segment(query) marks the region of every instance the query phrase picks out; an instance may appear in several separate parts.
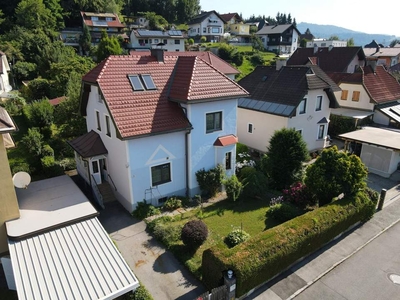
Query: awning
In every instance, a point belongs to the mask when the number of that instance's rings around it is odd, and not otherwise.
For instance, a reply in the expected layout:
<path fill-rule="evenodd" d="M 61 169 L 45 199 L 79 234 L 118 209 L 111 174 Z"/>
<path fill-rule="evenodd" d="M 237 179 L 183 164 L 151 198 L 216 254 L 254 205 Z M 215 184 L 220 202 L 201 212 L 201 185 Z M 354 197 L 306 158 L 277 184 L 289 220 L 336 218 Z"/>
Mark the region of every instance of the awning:
<path fill-rule="evenodd" d="M 388 117 L 393 120 L 399 123 L 400 123 L 400 103 L 399 105 L 396 101 L 395 104 L 391 105 L 384 105 L 387 107 L 379 107 L 378 105 L 377 109 L 379 110 Z"/>
<path fill-rule="evenodd" d="M 218 137 L 214 143 L 214 146 L 222 146 L 222 147 L 234 144 L 236 144 L 238 141 L 237 137 L 234 135 L 226 135 L 228 136 Z"/>
<path fill-rule="evenodd" d="M 92 130 L 91 131 L 73 140 L 67 142 L 81 157 L 86 158 L 107 154 L 108 152 L 106 148 L 103 143 L 99 134 Z"/>
<path fill-rule="evenodd" d="M 366 111 L 353 109 L 345 108 L 337 108 L 335 109 L 331 109 L 331 114 L 340 116 L 351 117 L 355 119 L 363 119 L 374 114 L 374 112 L 370 111 Z"/>
<path fill-rule="evenodd" d="M 96 217 L 80 222 L 21 240 L 9 240 L 9 249 L 17 292 L 19 300 L 46 299 L 113 299 L 137 288 L 139 284 L 137 279 Z"/>

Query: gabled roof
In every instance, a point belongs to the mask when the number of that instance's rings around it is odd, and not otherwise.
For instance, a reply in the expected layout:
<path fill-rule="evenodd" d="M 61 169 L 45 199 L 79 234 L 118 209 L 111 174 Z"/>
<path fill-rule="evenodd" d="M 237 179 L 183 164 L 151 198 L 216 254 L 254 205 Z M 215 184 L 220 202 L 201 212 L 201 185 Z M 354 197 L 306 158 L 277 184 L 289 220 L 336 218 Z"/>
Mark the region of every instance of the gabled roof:
<path fill-rule="evenodd" d="M 231 19 L 235 17 L 237 19 L 240 21 L 244 21 L 242 19 L 238 13 L 229 13 L 225 14 L 220 14 L 220 16 L 226 23 L 231 20 Z"/>
<path fill-rule="evenodd" d="M 71 141 L 67 141 L 70 146 L 83 158 L 87 158 L 105 154 L 109 153 L 108 152 L 101 139 L 99 135 L 95 131 L 91 130 L 91 131 Z"/>
<path fill-rule="evenodd" d="M 138 53 L 134 52 L 125 56 L 110 56 L 82 78 L 84 83 L 95 84 L 99 86 L 118 132 L 122 139 L 158 134 L 189 129 L 191 125 L 178 103 L 169 100 L 189 102 L 207 100 L 212 101 L 247 96 L 247 92 L 219 71 L 198 57 L 181 57 L 178 52 L 169 53 L 165 54 L 161 49 L 160 52 L 163 57 L 163 61 L 159 61 L 149 52 Z M 154 90 L 133 91 L 128 75 L 139 75 L 148 73 L 152 78 L 156 87 Z M 81 103 L 81 110 L 86 108 L 88 98 L 85 90 Z"/>
<path fill-rule="evenodd" d="M 221 17 L 215 10 L 211 10 L 213 11 L 203 12 L 198 15 L 193 17 L 188 23 L 188 25 L 200 23 L 207 18 L 212 14 L 214 13 L 223 23 L 226 23 Z"/>
<path fill-rule="evenodd" d="M 391 72 L 400 72 L 400 63 L 398 63 L 392 66 L 388 69 L 390 73 Z"/>
<path fill-rule="evenodd" d="M 378 44 L 374 39 L 372 42 L 364 46 L 364 50 L 366 48 L 374 48 L 385 47 L 381 44 Z"/>
<path fill-rule="evenodd" d="M 52 106 L 56 106 L 58 105 L 66 99 L 66 96 L 60 96 L 62 97 L 53 98 L 55 99 L 50 99 L 48 100 L 49 102 Z"/>
<path fill-rule="evenodd" d="M 212 52 L 210 51 L 179 51 L 175 52 L 165 52 L 165 55 L 191 56 L 196 56 L 207 62 L 209 64 L 222 73 L 226 75 L 235 74 L 240 74 L 240 71 L 235 68 L 227 62 L 224 60 L 220 58 Z"/>
<path fill-rule="evenodd" d="M 400 85 L 398 81 L 390 74 L 386 70 L 383 66 L 376 66 L 375 72 L 371 66 L 367 66 L 361 68 L 363 72 L 363 77 L 364 85 L 367 91 L 370 95 L 373 100 L 377 103 L 381 103 L 393 101 L 400 100 Z"/>
<path fill-rule="evenodd" d="M 296 27 L 292 24 L 286 24 L 282 25 L 269 25 L 265 26 L 255 33 L 258 35 L 281 34 L 288 30 L 289 28 L 293 28 L 294 29 L 300 34 L 300 33 Z"/>
<path fill-rule="evenodd" d="M 239 81 L 239 84 L 245 88 L 250 94 L 249 99 L 239 101 L 239 107 L 247 108 L 280 115 L 289 116 L 293 114 L 295 109 L 306 94 L 308 90 L 319 89 L 327 90 L 327 92 L 340 90 L 336 84 L 317 66 L 286 66 L 277 71 L 275 67 L 270 67 L 258 66 L 254 71 Z M 337 105 L 333 102 L 329 105 L 333 107 Z"/>
<path fill-rule="evenodd" d="M 121 23 L 117 14 L 111 13 L 101 13 L 87 12 L 81 11 L 81 14 L 84 24 L 90 27 L 105 27 L 103 28 L 111 27 L 124 28 L 125 26 Z M 93 21 L 92 22 L 91 17 L 95 17 L 102 18 L 98 21 Z M 104 18 L 112 18 L 112 20 L 108 21 Z"/>
<path fill-rule="evenodd" d="M 315 53 L 314 48 L 297 48 L 295 52 L 291 56 L 287 62 L 287 65 L 304 65 L 309 63 L 316 64 L 325 72 L 346 72 L 349 65 L 353 60 L 357 56 L 359 60 L 365 60 L 365 55 L 361 47 L 319 47 Z"/>
<path fill-rule="evenodd" d="M 400 56 L 400 48 L 386 48 L 380 47 L 382 48 L 364 48 L 364 52 L 366 56 L 377 57 L 393 57 Z"/>

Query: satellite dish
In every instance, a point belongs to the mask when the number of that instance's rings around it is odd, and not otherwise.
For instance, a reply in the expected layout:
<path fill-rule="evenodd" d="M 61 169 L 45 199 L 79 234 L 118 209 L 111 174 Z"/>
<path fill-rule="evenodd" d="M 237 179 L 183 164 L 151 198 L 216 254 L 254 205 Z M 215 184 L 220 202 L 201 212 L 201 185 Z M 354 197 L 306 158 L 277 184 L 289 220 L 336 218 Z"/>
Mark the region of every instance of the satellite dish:
<path fill-rule="evenodd" d="M 13 177 L 13 183 L 15 187 L 20 188 L 27 188 L 31 181 L 31 177 L 28 173 L 24 172 L 20 171 L 22 172 L 17 172 Z"/>

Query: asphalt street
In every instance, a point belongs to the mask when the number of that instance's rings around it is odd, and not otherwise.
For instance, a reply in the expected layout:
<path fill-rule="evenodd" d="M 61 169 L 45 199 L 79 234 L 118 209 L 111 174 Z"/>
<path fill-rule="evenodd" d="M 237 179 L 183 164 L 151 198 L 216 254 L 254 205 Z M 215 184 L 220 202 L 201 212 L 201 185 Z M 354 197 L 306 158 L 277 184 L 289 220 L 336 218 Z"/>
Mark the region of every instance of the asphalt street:
<path fill-rule="evenodd" d="M 323 299 L 336 300 L 389 300 L 400 299 L 400 223 L 397 223 L 367 245 L 355 254 L 332 270 L 293 299 L 300 300 L 319 300 Z"/>

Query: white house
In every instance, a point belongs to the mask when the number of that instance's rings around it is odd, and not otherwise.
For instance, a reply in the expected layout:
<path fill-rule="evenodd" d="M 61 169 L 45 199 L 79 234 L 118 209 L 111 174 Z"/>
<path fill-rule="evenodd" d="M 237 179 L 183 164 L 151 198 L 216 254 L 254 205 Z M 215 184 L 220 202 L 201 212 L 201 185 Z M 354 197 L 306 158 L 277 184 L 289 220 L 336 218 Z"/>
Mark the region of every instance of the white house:
<path fill-rule="evenodd" d="M 153 30 L 145 30 L 140 29 L 136 30 L 132 30 L 130 38 L 131 42 L 131 47 L 138 50 L 156 48 L 160 48 L 169 51 L 185 51 L 185 47 L 184 38 L 180 30 L 159 31 Z"/>
<path fill-rule="evenodd" d="M 265 26 L 255 33 L 261 39 L 265 49 L 275 52 L 279 54 L 291 54 L 297 49 L 298 41 L 300 33 L 297 29 L 293 24 L 287 24 L 283 25 L 269 25 Z"/>
<path fill-rule="evenodd" d="M 216 11 L 210 11 L 208 12 L 203 12 L 192 19 L 188 23 L 189 27 L 188 34 L 189 37 L 198 37 L 205 36 L 207 39 L 207 41 L 213 41 L 217 42 L 223 37 L 224 33 L 224 28 L 225 22 Z"/>
<path fill-rule="evenodd" d="M 336 40 L 318 39 L 313 39 L 312 41 L 308 41 L 306 44 L 307 49 L 308 48 L 321 47 L 347 47 L 347 41 Z"/>
<path fill-rule="evenodd" d="M 133 52 L 128 56 L 111 56 L 83 77 L 81 104 L 81 113 L 86 117 L 88 134 L 69 142 L 75 151 L 79 174 L 96 190 L 96 186 L 105 182 L 113 186 L 116 197 L 128 211 L 133 211 L 138 202 L 146 201 L 154 205 L 159 205 L 169 197 L 175 195 L 192 197 L 200 192 L 195 173 L 201 169 L 209 170 L 220 164 L 224 167 L 227 176 L 234 174 L 234 170 L 237 139 L 236 135 L 237 103 L 239 97 L 245 97 L 248 93 L 241 87 L 212 66 L 197 56 L 179 56 L 172 52 L 167 53 L 160 49 L 152 49 L 151 52 Z"/>
<path fill-rule="evenodd" d="M 3 97 L 7 97 L 7 93 L 12 90 L 12 86 L 10 85 L 8 72 L 10 72 L 10 67 L 7 59 L 6 54 L 0 51 L 0 98 Z"/>
<path fill-rule="evenodd" d="M 276 130 L 284 128 L 293 128 L 301 132 L 309 151 L 322 149 L 328 145 L 327 134 L 331 108 L 336 107 L 337 103 L 334 92 L 339 90 L 338 86 L 317 66 L 284 66 L 278 70 L 274 67 L 259 66 L 251 73 L 238 82 L 250 93 L 249 98 L 240 98 L 238 105 L 238 136 L 239 142 L 262 153 L 267 151 L 270 139 Z"/>

